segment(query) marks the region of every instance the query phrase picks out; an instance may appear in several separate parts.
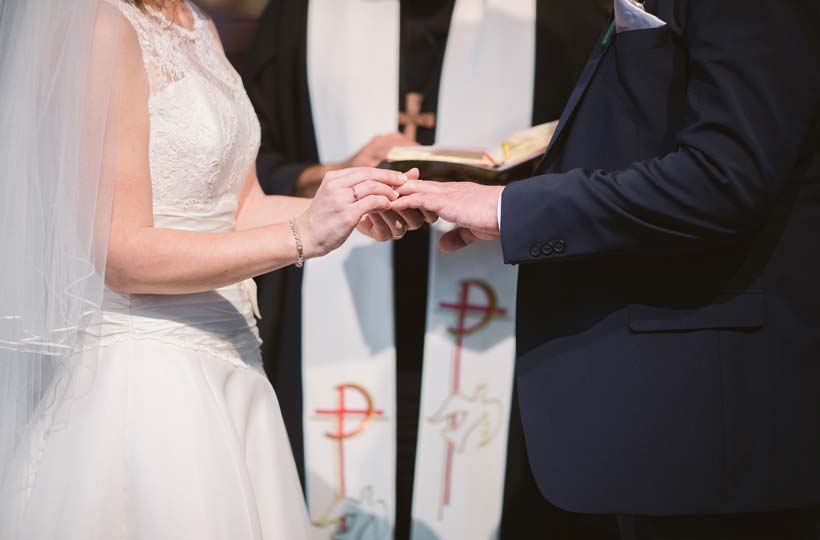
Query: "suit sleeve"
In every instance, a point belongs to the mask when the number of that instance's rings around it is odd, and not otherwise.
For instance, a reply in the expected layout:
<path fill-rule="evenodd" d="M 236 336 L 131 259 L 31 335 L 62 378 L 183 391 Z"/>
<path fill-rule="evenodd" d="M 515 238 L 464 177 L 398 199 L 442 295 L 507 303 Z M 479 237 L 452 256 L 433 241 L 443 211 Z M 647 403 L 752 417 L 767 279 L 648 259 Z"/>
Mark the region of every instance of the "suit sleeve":
<path fill-rule="evenodd" d="M 624 253 L 660 252 L 728 241 L 759 228 L 795 171 L 820 114 L 820 84 L 817 66 L 820 11 L 813 0 L 758 1 L 736 0 L 689 0 L 685 40 L 689 59 L 686 121 L 677 138 L 677 151 L 635 164 L 622 171 L 574 170 L 559 174 L 549 174 L 514 183 L 505 189 L 502 201 L 502 240 L 505 262 L 513 264 Z"/>

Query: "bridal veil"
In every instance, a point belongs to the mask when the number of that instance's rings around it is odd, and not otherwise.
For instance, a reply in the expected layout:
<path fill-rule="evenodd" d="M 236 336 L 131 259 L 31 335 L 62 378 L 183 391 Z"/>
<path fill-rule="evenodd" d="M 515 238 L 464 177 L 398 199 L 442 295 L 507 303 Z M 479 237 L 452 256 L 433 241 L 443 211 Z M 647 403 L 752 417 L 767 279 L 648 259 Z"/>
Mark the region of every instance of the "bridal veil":
<path fill-rule="evenodd" d="M 93 381 L 94 362 L 72 365 L 72 355 L 95 338 L 84 331 L 94 320 L 102 300 L 114 172 L 119 80 L 117 65 L 123 19 L 103 0 L 0 0 L 0 538 L 12 537 L 15 520 L 23 510 L 24 493 L 36 472 L 13 462 L 31 424 L 45 425 L 44 437 L 69 422 L 72 396 L 66 389 L 79 387 L 68 380 L 79 376 Z"/>

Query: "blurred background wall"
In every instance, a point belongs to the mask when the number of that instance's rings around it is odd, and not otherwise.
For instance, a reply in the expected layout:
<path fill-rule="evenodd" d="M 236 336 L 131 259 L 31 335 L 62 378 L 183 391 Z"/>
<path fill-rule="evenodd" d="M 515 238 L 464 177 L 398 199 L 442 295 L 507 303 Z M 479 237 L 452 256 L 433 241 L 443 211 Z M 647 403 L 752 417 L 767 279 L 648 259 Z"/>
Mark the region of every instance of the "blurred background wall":
<path fill-rule="evenodd" d="M 224 44 L 227 56 L 235 66 L 240 67 L 249 49 L 256 30 L 257 19 L 264 9 L 268 0 L 195 0 L 196 4 L 208 13 L 214 20 Z"/>

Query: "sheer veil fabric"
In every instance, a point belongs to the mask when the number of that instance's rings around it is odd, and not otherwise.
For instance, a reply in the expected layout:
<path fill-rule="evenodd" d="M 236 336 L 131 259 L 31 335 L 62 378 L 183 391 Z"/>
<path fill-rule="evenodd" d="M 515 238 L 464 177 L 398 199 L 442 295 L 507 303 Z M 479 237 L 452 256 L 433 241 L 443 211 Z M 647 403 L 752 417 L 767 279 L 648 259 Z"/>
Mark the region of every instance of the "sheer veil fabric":
<path fill-rule="evenodd" d="M 20 441 L 27 441 L 29 454 L 38 452 L 33 440 L 44 439 L 69 421 L 71 402 L 78 390 L 93 381 L 95 366 L 94 354 L 83 355 L 81 365 L 72 354 L 93 344 L 86 330 L 98 316 L 105 286 L 104 277 L 112 197 L 120 78 L 117 67 L 123 20 L 108 3 L 98 0 L 0 0 L 0 539 L 15 538 L 15 527 L 23 511 L 26 491 L 37 472 L 26 459 L 26 467 L 13 463 L 13 455 L 20 455 Z M 38 437 L 24 436 L 37 424 Z"/>

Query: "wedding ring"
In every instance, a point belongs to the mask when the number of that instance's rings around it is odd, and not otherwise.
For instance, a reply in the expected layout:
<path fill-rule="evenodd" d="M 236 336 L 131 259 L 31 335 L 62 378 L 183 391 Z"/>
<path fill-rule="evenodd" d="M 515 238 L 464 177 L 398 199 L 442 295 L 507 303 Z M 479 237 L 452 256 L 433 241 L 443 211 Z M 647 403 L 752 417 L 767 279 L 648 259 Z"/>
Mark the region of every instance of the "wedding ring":
<path fill-rule="evenodd" d="M 359 201 L 359 197 L 355 186 L 354 186 L 351 188 L 353 193 L 354 201 L 357 202 Z"/>

